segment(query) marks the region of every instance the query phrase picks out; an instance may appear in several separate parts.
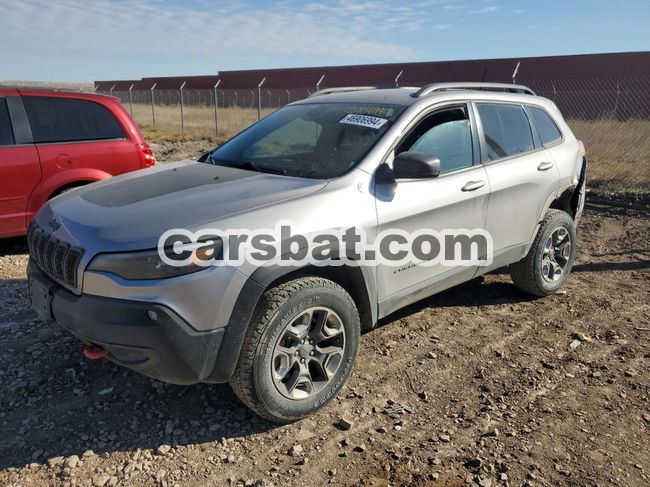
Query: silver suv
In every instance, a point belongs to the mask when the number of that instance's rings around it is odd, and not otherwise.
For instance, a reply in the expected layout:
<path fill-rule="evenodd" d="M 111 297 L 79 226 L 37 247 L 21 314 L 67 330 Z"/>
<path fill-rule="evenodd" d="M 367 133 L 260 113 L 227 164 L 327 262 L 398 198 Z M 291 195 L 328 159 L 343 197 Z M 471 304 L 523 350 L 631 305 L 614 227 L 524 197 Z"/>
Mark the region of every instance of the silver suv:
<path fill-rule="evenodd" d="M 566 282 L 576 253 L 576 225 L 583 208 L 586 165 L 583 146 L 574 136 L 554 104 L 520 85 L 472 83 L 445 83 L 416 88 L 327 90 L 278 110 L 199 159 L 150 168 L 89 185 L 53 199 L 38 213 L 28 233 L 30 256 L 28 272 L 32 305 L 46 319 L 55 320 L 85 343 L 88 358 L 104 357 L 148 376 L 176 384 L 229 382 L 240 399 L 262 417 L 278 422 L 296 421 L 320 408 L 337 394 L 351 374 L 363 329 L 372 329 L 378 320 L 407 305 L 498 268 L 509 266 L 514 285 L 535 296 L 551 295 Z M 485 229 L 493 238 L 493 252 L 490 266 L 411 265 L 398 268 L 381 265 L 348 265 L 352 256 L 332 256 L 331 265 L 286 266 L 275 265 L 168 266 L 156 250 L 161 235 L 171 228 L 266 228 L 279 220 L 290 220 L 305 234 L 336 228 L 359 228 L 372 237 L 386 229 L 439 231 L 450 228 Z"/>

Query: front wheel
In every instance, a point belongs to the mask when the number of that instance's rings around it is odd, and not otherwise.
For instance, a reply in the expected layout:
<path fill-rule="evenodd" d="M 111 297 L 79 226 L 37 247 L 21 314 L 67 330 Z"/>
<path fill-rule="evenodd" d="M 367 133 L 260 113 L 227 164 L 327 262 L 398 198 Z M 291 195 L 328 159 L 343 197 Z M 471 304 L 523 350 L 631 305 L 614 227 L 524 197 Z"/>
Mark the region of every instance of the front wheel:
<path fill-rule="evenodd" d="M 513 282 L 517 288 L 527 293 L 538 296 L 545 296 L 554 293 L 566 283 L 574 261 L 576 250 L 576 236 L 574 220 L 565 212 L 560 210 L 550 210 L 546 215 L 539 229 L 536 237 L 527 255 L 520 261 L 511 265 L 510 271 Z"/>
<path fill-rule="evenodd" d="M 316 277 L 304 277 L 287 282 L 266 291 L 258 305 L 244 340 L 239 360 L 230 382 L 233 391 L 246 405 L 259 415 L 274 422 L 285 423 L 303 418 L 317 410 L 333 399 L 349 378 L 357 354 L 360 337 L 360 321 L 354 301 L 342 287 L 331 281 Z"/>

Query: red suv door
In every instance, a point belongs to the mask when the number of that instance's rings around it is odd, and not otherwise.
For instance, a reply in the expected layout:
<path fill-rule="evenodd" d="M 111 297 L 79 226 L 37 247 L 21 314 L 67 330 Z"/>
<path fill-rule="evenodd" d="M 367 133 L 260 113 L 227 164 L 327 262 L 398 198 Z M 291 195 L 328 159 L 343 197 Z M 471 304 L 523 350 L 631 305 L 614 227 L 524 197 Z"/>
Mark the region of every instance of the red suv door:
<path fill-rule="evenodd" d="M 25 215 L 30 195 L 42 178 L 38 153 L 35 147 L 31 142 L 31 137 L 24 132 L 30 130 L 18 95 L 7 95 L 7 90 L 4 95 L 0 95 L 0 238 L 24 234 L 26 230 Z M 10 107 L 13 114 L 10 118 Z"/>

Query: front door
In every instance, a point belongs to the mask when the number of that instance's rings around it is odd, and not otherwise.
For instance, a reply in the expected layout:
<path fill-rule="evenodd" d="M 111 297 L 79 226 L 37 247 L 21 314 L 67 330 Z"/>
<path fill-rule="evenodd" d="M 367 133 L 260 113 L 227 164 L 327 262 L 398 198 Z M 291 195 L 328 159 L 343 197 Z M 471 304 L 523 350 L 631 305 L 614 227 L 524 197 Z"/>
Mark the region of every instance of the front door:
<path fill-rule="evenodd" d="M 405 137 L 396 148 L 395 153 L 406 151 L 424 152 L 439 158 L 441 162 L 441 174 L 436 178 L 421 180 L 401 180 L 392 184 L 376 184 L 376 198 L 379 232 L 395 229 L 411 232 L 423 229 L 439 231 L 457 229 L 484 229 L 489 192 L 489 186 L 485 169 L 478 161 L 475 141 L 476 133 L 472 126 L 470 112 L 465 104 L 442 108 L 425 116 Z M 384 315 L 441 290 L 472 278 L 476 271 L 476 266 L 457 267 L 414 265 L 400 267 L 380 266 L 378 270 L 378 290 L 380 305 L 380 314 Z"/>

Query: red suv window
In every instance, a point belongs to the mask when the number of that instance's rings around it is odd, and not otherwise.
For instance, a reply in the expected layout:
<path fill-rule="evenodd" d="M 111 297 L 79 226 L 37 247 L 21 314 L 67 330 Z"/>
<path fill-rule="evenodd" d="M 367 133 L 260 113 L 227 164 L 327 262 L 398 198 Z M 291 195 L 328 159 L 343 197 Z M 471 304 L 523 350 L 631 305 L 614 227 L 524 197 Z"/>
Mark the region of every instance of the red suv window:
<path fill-rule="evenodd" d="M 79 141 L 119 139 L 125 138 L 125 134 L 120 125 L 110 111 L 100 104 L 87 100 L 50 97 L 24 96 L 23 101 L 31 127 L 35 143 L 70 142 Z"/>

